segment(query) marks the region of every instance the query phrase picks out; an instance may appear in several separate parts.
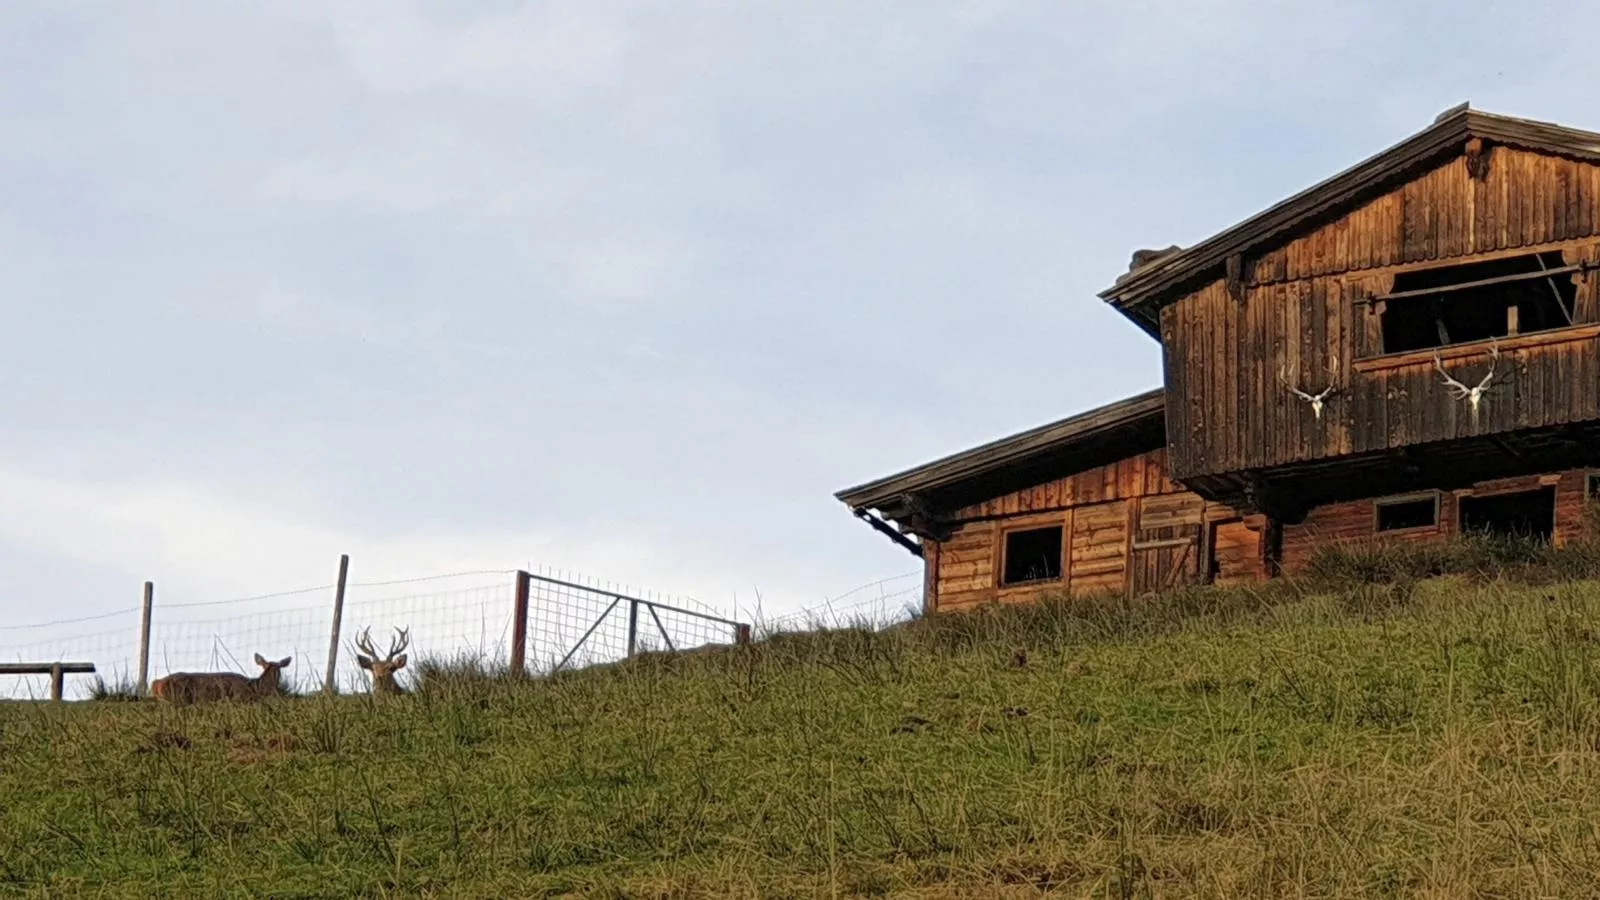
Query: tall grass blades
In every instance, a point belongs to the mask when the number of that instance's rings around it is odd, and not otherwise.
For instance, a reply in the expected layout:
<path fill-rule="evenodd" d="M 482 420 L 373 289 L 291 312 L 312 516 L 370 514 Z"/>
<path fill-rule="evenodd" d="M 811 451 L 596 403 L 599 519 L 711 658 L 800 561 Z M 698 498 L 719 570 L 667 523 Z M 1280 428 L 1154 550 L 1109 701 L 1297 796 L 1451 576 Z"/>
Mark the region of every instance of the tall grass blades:
<path fill-rule="evenodd" d="M 1592 826 L 1600 807 L 1600 583 L 1551 580 L 1553 571 L 1582 571 L 1560 551 L 1478 545 L 1370 557 L 1337 547 L 1309 578 L 1252 587 L 1183 590 L 1144 597 L 1082 597 L 924 618 L 890 629 L 866 621 L 692 654 L 654 653 L 595 669 L 524 678 L 476 657 L 416 660 L 410 694 L 270 698 L 261 703 L 175 707 L 152 703 L 0 704 L 0 893 L 52 897 L 241 896 L 306 897 L 721 897 L 1596 896 L 1600 857 Z"/>

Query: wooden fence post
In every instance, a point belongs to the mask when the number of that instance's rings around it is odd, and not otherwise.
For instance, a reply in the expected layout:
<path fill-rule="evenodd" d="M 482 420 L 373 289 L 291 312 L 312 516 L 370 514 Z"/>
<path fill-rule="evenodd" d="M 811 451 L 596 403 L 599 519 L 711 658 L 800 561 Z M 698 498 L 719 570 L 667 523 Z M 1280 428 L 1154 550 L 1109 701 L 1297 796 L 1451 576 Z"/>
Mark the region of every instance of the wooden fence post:
<path fill-rule="evenodd" d="M 736 627 L 736 644 L 741 645 L 748 645 L 751 641 L 751 626 L 748 624 L 738 624 Z"/>
<path fill-rule="evenodd" d="M 331 695 L 336 689 L 336 675 L 343 609 L 345 598 L 349 559 L 348 554 L 341 554 L 336 588 L 326 673 L 323 692 Z"/>
<path fill-rule="evenodd" d="M 510 650 L 510 668 L 513 677 L 520 678 L 526 676 L 526 660 L 527 630 L 532 577 L 529 572 L 519 569 L 516 573 L 516 580 L 512 624 L 513 628 L 512 643 Z"/>
<path fill-rule="evenodd" d="M 147 581 L 143 587 L 143 596 L 140 637 L 139 668 L 137 687 L 137 696 L 144 697 L 148 695 L 149 658 L 154 590 L 153 582 Z"/>
<path fill-rule="evenodd" d="M 639 601 L 635 599 L 630 599 L 630 605 L 627 636 L 627 657 L 631 659 L 636 653 L 638 613 Z"/>
<path fill-rule="evenodd" d="M 51 700 L 58 703 L 62 700 L 64 677 L 63 667 L 59 661 L 50 665 L 51 693 Z"/>

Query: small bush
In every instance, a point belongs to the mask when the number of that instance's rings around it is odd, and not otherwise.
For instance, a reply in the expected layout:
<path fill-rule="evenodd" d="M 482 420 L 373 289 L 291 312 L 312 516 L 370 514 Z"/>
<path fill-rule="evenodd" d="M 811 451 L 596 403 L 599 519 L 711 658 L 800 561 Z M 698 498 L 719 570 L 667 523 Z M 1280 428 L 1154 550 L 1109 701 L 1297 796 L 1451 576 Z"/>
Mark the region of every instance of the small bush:
<path fill-rule="evenodd" d="M 95 701 L 110 702 L 135 702 L 141 699 L 136 684 L 129 679 L 123 678 L 110 682 L 100 676 L 96 676 L 94 683 L 90 689 L 90 699 Z"/>
<path fill-rule="evenodd" d="M 413 678 L 416 690 L 420 693 L 446 693 L 477 692 L 504 685 L 512 680 L 512 674 L 507 663 L 493 660 L 480 654 L 463 653 L 453 657 L 427 657 L 416 662 Z"/>

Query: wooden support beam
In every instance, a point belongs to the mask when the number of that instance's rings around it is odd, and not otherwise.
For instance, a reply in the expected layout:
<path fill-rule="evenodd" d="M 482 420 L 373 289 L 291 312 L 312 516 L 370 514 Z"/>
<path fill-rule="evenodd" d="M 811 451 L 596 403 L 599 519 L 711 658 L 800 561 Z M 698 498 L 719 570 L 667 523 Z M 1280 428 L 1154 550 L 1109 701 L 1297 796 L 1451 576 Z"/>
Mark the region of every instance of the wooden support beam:
<path fill-rule="evenodd" d="M 897 544 L 915 556 L 922 558 L 924 554 L 921 545 L 912 540 L 890 525 L 867 510 L 860 509 L 856 511 L 856 516 L 864 521 L 875 530 L 887 536 Z"/>
<path fill-rule="evenodd" d="M 1510 445 L 1507 441 L 1500 437 L 1491 437 L 1491 443 L 1497 448 L 1513 459 L 1520 461 L 1523 457 L 1522 453 Z"/>
<path fill-rule="evenodd" d="M 96 672 L 95 664 L 88 662 L 52 662 L 50 663 L 0 663 L 0 675 L 38 675 L 51 674 L 55 667 L 59 667 L 64 674 L 92 674 Z"/>
<path fill-rule="evenodd" d="M 96 670 L 94 664 L 86 662 L 65 662 L 58 661 L 47 663 L 0 663 L 0 675 L 50 675 L 50 699 L 54 702 L 61 702 L 64 691 L 64 675 L 69 674 L 93 674 Z"/>
<path fill-rule="evenodd" d="M 1434 287 L 1387 293 L 1370 297 L 1366 302 L 1373 303 L 1418 297 L 1424 297 L 1482 287 L 1552 277 L 1557 275 L 1577 273 L 1598 267 L 1587 263 L 1581 263 L 1557 268 L 1502 276 Z"/>
<path fill-rule="evenodd" d="M 1282 574 L 1283 532 L 1282 521 L 1268 517 L 1261 544 L 1261 561 L 1262 569 L 1270 579 L 1278 577 Z"/>
<path fill-rule="evenodd" d="M 1481 138 L 1473 137 L 1466 142 L 1464 150 L 1464 160 L 1469 176 L 1474 180 L 1482 182 L 1486 179 L 1489 173 L 1492 150 Z"/>
<path fill-rule="evenodd" d="M 1547 281 L 1558 306 L 1561 310 L 1568 326 L 1575 323 L 1575 311 L 1568 308 L 1553 277 L 1549 277 Z M 1539 263 L 1541 271 L 1550 272 L 1541 254 L 1535 257 Z M 1509 308 L 1510 314 L 1515 314 L 1517 308 L 1513 306 Z M 1512 334 L 1517 333 L 1512 330 Z"/>
<path fill-rule="evenodd" d="M 1230 297 L 1236 302 L 1241 303 L 1245 301 L 1246 293 L 1245 289 L 1242 254 L 1235 253 L 1227 257 L 1225 265 L 1226 285 Z"/>

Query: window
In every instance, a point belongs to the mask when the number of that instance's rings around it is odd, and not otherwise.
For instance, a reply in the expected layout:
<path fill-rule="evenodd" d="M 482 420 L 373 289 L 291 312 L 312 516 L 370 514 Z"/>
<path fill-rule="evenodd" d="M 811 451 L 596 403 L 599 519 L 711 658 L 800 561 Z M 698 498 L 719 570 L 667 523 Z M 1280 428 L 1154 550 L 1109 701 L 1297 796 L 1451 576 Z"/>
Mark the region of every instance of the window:
<path fill-rule="evenodd" d="M 1600 502 L 1600 474 L 1589 474 L 1586 478 L 1586 495 L 1591 502 Z"/>
<path fill-rule="evenodd" d="M 1513 537 L 1549 540 L 1554 531 L 1555 491 L 1552 486 L 1537 490 L 1477 497 L 1463 497 L 1460 501 L 1461 532 L 1466 533 L 1480 533 L 1498 537 Z"/>
<path fill-rule="evenodd" d="M 1063 528 L 1059 526 L 1012 531 L 1005 534 L 1002 586 L 1039 581 L 1059 580 L 1062 574 Z"/>
<path fill-rule="evenodd" d="M 1438 510 L 1438 494 L 1428 494 L 1380 500 L 1375 503 L 1376 529 L 1380 532 L 1437 526 Z"/>
<path fill-rule="evenodd" d="M 1551 252 L 1402 273 L 1396 276 L 1393 291 L 1382 305 L 1382 353 L 1397 353 L 1555 329 L 1572 325 L 1576 301 L 1576 286 L 1567 272 L 1543 277 L 1539 273 L 1566 268 L 1560 252 Z"/>

